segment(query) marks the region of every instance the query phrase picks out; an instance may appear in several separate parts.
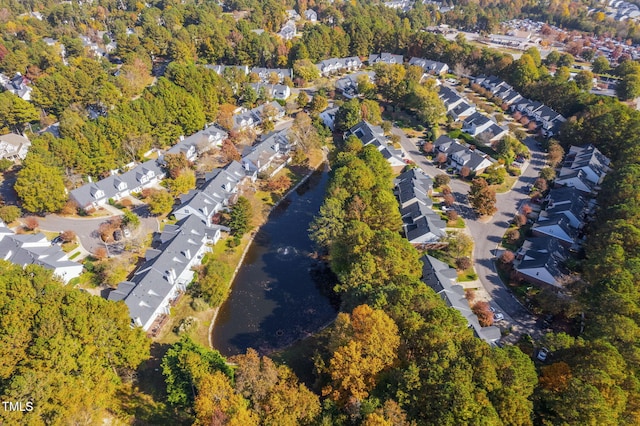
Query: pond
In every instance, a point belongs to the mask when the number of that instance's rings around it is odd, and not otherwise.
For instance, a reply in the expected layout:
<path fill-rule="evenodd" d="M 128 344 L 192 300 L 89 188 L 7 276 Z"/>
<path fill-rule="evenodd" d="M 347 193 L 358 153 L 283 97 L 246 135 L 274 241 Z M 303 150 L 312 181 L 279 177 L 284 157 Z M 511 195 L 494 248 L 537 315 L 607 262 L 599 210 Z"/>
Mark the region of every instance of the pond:
<path fill-rule="evenodd" d="M 317 331 L 335 318 L 338 304 L 330 299 L 330 290 L 336 282 L 334 277 L 324 263 L 315 258 L 313 245 L 308 235 L 308 227 L 323 202 L 328 181 L 328 173 L 319 171 L 312 174 L 309 179 L 290 194 L 272 211 L 267 221 L 258 232 L 234 281 L 230 295 L 220 308 L 212 333 L 212 345 L 225 356 L 243 353 L 250 347 L 262 354 L 269 354 Z"/>

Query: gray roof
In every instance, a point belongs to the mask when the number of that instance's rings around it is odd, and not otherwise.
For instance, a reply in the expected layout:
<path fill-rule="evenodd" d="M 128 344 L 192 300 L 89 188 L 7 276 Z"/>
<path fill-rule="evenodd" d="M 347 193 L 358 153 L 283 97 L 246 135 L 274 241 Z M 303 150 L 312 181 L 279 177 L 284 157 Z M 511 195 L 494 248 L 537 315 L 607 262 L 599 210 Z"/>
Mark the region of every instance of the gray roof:
<path fill-rule="evenodd" d="M 272 74 L 276 74 L 279 78 L 280 83 L 287 77 L 291 79 L 293 78 L 293 73 L 292 69 L 285 69 L 273 68 L 275 69 L 267 68 L 254 67 L 250 69 L 250 73 L 254 73 L 258 75 L 262 82 L 268 82 L 269 78 Z"/>
<path fill-rule="evenodd" d="M 519 251 L 518 256 L 519 261 L 515 269 L 526 275 L 530 275 L 527 271 L 537 270 L 543 267 L 556 282 L 548 282 L 552 285 L 561 285 L 570 274 L 564 263 L 568 257 L 565 249 L 556 239 L 549 237 L 540 237 L 527 240 Z M 536 279 L 536 274 L 531 276 Z"/>
<path fill-rule="evenodd" d="M 403 55 L 399 55 L 383 52 L 379 54 L 370 54 L 368 60 L 369 65 L 376 64 L 374 63 L 382 62 L 390 64 L 398 64 L 402 65 L 404 61 Z"/>
<path fill-rule="evenodd" d="M 421 187 L 427 193 L 433 189 L 433 180 L 425 172 L 418 168 L 414 168 L 406 171 L 397 176 L 394 180 L 394 184 L 398 185 L 404 182 L 410 182 Z"/>
<path fill-rule="evenodd" d="M 456 271 L 445 263 L 429 255 L 426 255 L 422 258 L 423 262 L 423 272 L 422 281 L 434 290 L 445 302 L 448 306 L 457 310 L 467 321 L 474 330 L 475 335 L 491 344 L 493 344 L 501 338 L 501 334 L 499 328 L 494 326 L 485 327 L 481 327 L 476 316 L 472 312 L 467 300 L 466 301 L 464 289 L 460 285 L 456 285 L 457 274 Z"/>
<path fill-rule="evenodd" d="M 169 154 L 175 154 L 188 151 L 193 146 L 197 152 L 204 151 L 213 144 L 218 144 L 228 137 L 228 133 L 215 125 L 211 125 L 205 129 L 187 137 L 181 140 L 165 152 Z"/>
<path fill-rule="evenodd" d="M 173 277 L 178 277 L 191 267 L 192 257 L 213 237 L 217 227 L 208 225 L 197 216 L 189 216 L 175 225 L 165 227 L 160 239 L 161 244 L 149 259 L 136 271 L 131 279 L 122 283 L 124 287 L 119 286 L 114 295 L 109 297 L 113 300 L 124 300 L 128 307 L 131 318 L 144 325 L 149 321 L 168 295 L 175 291 L 175 283 L 171 282 Z"/>
<path fill-rule="evenodd" d="M 422 67 L 425 72 L 434 72 L 438 74 L 445 72 L 449 68 L 447 64 L 440 62 L 427 59 L 423 58 L 412 57 L 409 62 L 409 65 L 414 65 Z"/>
<path fill-rule="evenodd" d="M 569 221 L 565 215 L 561 214 L 550 216 L 546 220 L 535 223 L 532 228 L 532 231 L 553 237 L 570 244 L 576 243 L 577 241 L 578 234 L 576 230 L 570 226 Z"/>
<path fill-rule="evenodd" d="M 254 83 L 249 84 L 255 91 L 258 95 L 263 88 L 266 94 L 271 97 L 278 99 L 284 99 L 288 98 L 287 91 L 291 92 L 287 86 L 280 84 L 255 83 Z"/>
<path fill-rule="evenodd" d="M 132 190 L 141 187 L 149 179 L 164 176 L 164 171 L 157 160 L 149 160 L 120 175 L 116 175 L 110 176 L 97 182 L 86 184 L 71 191 L 71 196 L 79 205 L 82 208 L 89 205 L 94 202 L 115 197 L 125 190 Z M 99 191 L 103 191 L 100 197 Z M 119 184 L 123 189 L 118 188 Z"/>
<path fill-rule="evenodd" d="M 290 148 L 290 143 L 287 136 L 288 130 L 286 129 L 277 132 L 273 132 L 267 135 L 263 135 L 260 142 L 248 149 L 247 153 L 243 156 L 242 161 L 245 168 L 252 167 L 259 170 L 272 161 L 274 157 L 281 153 L 287 153 Z"/>
<path fill-rule="evenodd" d="M 338 58 L 332 58 L 324 60 L 320 62 L 316 65 L 322 73 L 330 70 L 348 68 L 358 68 L 362 66 L 362 63 L 359 57 L 353 56 L 354 57 Z"/>
<path fill-rule="evenodd" d="M 211 214 L 218 211 L 228 204 L 228 202 L 238 185 L 246 176 L 245 170 L 239 162 L 233 161 L 223 168 L 215 170 L 206 177 L 205 183 L 199 190 L 193 190 L 186 194 L 180 197 L 180 205 L 175 210 L 182 210 L 187 208 L 196 215 L 198 211 L 205 217 Z"/>
<path fill-rule="evenodd" d="M 404 228 L 406 237 L 411 243 L 418 244 L 437 241 L 446 236 L 446 222 L 440 219 L 439 215 L 435 213 L 431 214 L 420 216 L 408 224 L 404 224 Z"/>
<path fill-rule="evenodd" d="M 41 233 L 35 234 L 15 234 L 5 227 L 0 225 L 0 259 L 2 259 L 23 267 L 32 264 L 39 265 L 56 273 L 58 268 L 74 268 L 75 272 L 74 276 L 68 276 L 64 277 L 65 282 L 78 275 L 82 272 L 82 265 L 76 262 L 69 260 L 66 253 L 57 245 L 53 245 L 47 240 L 45 235 Z"/>
<path fill-rule="evenodd" d="M 571 170 L 554 179 L 554 185 L 567 186 L 573 188 L 586 194 L 590 194 L 596 189 L 596 185 L 592 182 L 587 179 L 586 174 L 583 170 Z M 574 179 L 579 181 L 585 188 L 579 188 L 572 182 Z"/>
<path fill-rule="evenodd" d="M 399 150 L 389 146 L 388 141 L 381 127 L 373 125 L 363 120 L 344 133 L 344 139 L 353 134 L 362 141 L 363 145 L 368 145 L 370 144 L 377 147 L 385 159 L 389 160 L 394 157 L 399 161 L 402 161 L 402 152 Z"/>

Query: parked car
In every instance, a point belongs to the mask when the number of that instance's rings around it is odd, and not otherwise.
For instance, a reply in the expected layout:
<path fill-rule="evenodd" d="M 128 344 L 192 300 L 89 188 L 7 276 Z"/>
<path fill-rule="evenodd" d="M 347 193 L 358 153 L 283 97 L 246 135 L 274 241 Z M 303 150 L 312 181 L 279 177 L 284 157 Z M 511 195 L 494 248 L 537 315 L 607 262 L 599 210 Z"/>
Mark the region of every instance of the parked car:
<path fill-rule="evenodd" d="M 494 315 L 494 319 L 495 321 L 499 321 L 504 320 L 504 315 L 500 312 L 495 312 Z"/>
<path fill-rule="evenodd" d="M 444 205 L 442 205 L 441 208 L 442 211 L 445 212 L 451 211 L 455 210 L 454 207 L 448 207 Z"/>
<path fill-rule="evenodd" d="M 542 348 L 538 351 L 537 358 L 537 359 L 543 362 L 546 361 L 547 358 L 549 354 L 549 350 L 546 348 Z"/>
<path fill-rule="evenodd" d="M 131 235 L 131 233 L 129 229 L 127 228 L 125 228 L 121 231 L 123 231 L 123 235 L 125 238 L 129 238 Z"/>
<path fill-rule="evenodd" d="M 57 236 L 51 241 L 51 245 L 56 245 L 62 243 L 63 241 L 61 236 Z"/>
<path fill-rule="evenodd" d="M 495 313 L 496 311 L 496 309 L 492 306 L 490 306 L 489 309 L 492 313 Z"/>

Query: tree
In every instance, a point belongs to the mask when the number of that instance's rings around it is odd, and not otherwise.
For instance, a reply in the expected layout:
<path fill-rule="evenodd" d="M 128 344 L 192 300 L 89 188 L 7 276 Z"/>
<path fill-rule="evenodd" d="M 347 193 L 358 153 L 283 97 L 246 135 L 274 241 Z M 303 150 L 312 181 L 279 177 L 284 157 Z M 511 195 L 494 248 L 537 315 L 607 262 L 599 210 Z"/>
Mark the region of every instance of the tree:
<path fill-rule="evenodd" d="M 344 132 L 348 130 L 354 126 L 361 121 L 361 109 L 358 100 L 354 98 L 348 101 L 341 105 L 336 113 L 335 120 L 335 127 L 336 131 L 340 132 Z"/>
<path fill-rule="evenodd" d="M 260 423 L 256 415 L 249 410 L 247 401 L 238 393 L 232 387 L 229 378 L 219 371 L 216 371 L 203 377 L 198 387 L 198 394 L 194 406 L 196 417 L 195 425 L 219 425 L 242 426 L 256 426 Z"/>
<path fill-rule="evenodd" d="M 616 86 L 616 93 L 621 100 L 628 100 L 637 98 L 640 94 L 640 70 L 636 70 L 636 71 L 625 74 L 618 82 Z"/>
<path fill-rule="evenodd" d="M 77 237 L 76 233 L 72 230 L 67 230 L 60 233 L 60 238 L 61 238 L 63 242 L 68 243 L 75 241 Z"/>
<path fill-rule="evenodd" d="M 368 392 L 375 386 L 378 374 L 392 364 L 397 356 L 396 350 L 400 343 L 397 325 L 381 310 L 375 310 L 367 305 L 360 305 L 353 310 L 351 315 L 343 313 L 339 314 L 330 336 L 328 348 L 332 355 L 329 361 L 329 375 L 332 382 L 323 390 L 324 394 L 330 395 L 332 399 L 342 405 L 353 399 L 361 401 L 368 396 Z"/>
<path fill-rule="evenodd" d="M 500 261 L 504 264 L 508 264 L 512 263 L 515 258 L 515 257 L 514 253 L 508 250 L 506 250 L 501 254 L 500 259 Z"/>
<path fill-rule="evenodd" d="M 539 71 L 532 56 L 525 53 L 517 60 L 512 65 L 512 78 L 515 86 L 522 88 L 539 79 Z"/>
<path fill-rule="evenodd" d="M 393 64 L 379 63 L 374 67 L 376 76 L 375 78 L 376 84 L 381 95 L 386 99 L 392 102 L 398 103 L 402 101 L 409 91 L 408 84 L 409 83 L 406 78 L 406 68 L 401 64 Z"/>
<path fill-rule="evenodd" d="M 313 114 L 317 114 L 325 110 L 328 106 L 328 98 L 320 94 L 316 93 L 313 97 L 309 105 L 309 111 Z"/>
<path fill-rule="evenodd" d="M 310 424 L 320 412 L 319 398 L 303 385 L 298 383 L 298 379 L 288 367 L 282 365 L 278 366 L 270 359 L 266 357 L 260 357 L 255 350 L 249 349 L 246 354 L 233 357 L 231 361 L 238 365 L 234 373 L 236 391 L 249 400 L 253 411 L 257 413 L 261 420 L 261 424 L 275 426 L 279 425 Z"/>
<path fill-rule="evenodd" d="M 468 198 L 471 205 L 478 214 L 482 216 L 487 215 L 493 215 L 497 210 L 495 206 L 496 202 L 496 197 L 495 190 L 489 187 L 487 181 L 482 178 L 475 178 L 472 182 Z"/>
<path fill-rule="evenodd" d="M 129 210 L 123 209 L 123 215 L 121 225 L 132 230 L 134 230 L 138 228 L 140 224 L 140 219 L 138 215 Z"/>
<path fill-rule="evenodd" d="M 295 76 L 302 79 L 306 82 L 311 82 L 317 80 L 320 76 L 320 72 L 318 68 L 308 59 L 301 59 L 294 62 L 293 67 L 293 71 Z"/>
<path fill-rule="evenodd" d="M 10 206 L 9 205 L 0 207 L 0 218 L 5 224 L 9 224 L 17 219 L 21 216 L 21 211 L 19 207 L 15 206 Z"/>
<path fill-rule="evenodd" d="M 605 74 L 609 72 L 611 68 L 608 59 L 604 56 L 597 56 L 599 57 L 595 58 L 592 64 L 592 70 L 594 74 Z"/>
<path fill-rule="evenodd" d="M 443 198 L 443 202 L 445 206 L 450 207 L 454 205 L 455 199 L 453 195 L 451 194 L 446 194 Z"/>
<path fill-rule="evenodd" d="M 298 95 L 296 99 L 296 103 L 300 109 L 306 107 L 309 102 L 309 97 L 305 92 L 301 90 Z"/>
<path fill-rule="evenodd" d="M 498 185 L 502 184 L 505 180 L 507 175 L 506 169 L 501 165 L 496 164 L 488 167 L 485 172 L 485 178 L 488 184 L 493 185 Z"/>
<path fill-rule="evenodd" d="M 448 185 L 450 181 L 450 177 L 448 175 L 444 174 L 437 174 L 439 175 L 435 175 L 434 180 L 435 187 L 438 188 Z"/>
<path fill-rule="evenodd" d="M 170 212 L 173 206 L 174 202 L 174 198 L 167 191 L 161 190 L 153 190 L 145 200 L 149 207 L 150 212 L 155 215 L 160 215 L 165 214 Z"/>
<path fill-rule="evenodd" d="M 382 121 L 381 112 L 381 108 L 377 101 L 373 100 L 365 99 L 360 103 L 361 117 L 363 119 L 374 125 L 379 125 Z"/>
<path fill-rule="evenodd" d="M 65 204 L 68 198 L 61 171 L 56 168 L 47 166 L 34 159 L 30 159 L 22 170 L 18 173 L 16 182 L 14 187 L 17 194 L 22 201 L 22 208 L 30 212 L 37 213 L 54 212 L 60 210 Z"/>
<path fill-rule="evenodd" d="M 472 261 L 469 257 L 465 256 L 457 259 L 455 260 L 456 269 L 463 271 L 468 269 L 472 267 Z"/>
<path fill-rule="evenodd" d="M 300 112 L 296 116 L 289 132 L 289 136 L 292 142 L 301 148 L 304 152 L 309 153 L 311 149 L 319 148 L 321 144 L 320 138 L 317 130 L 312 121 L 310 116 L 304 112 Z"/>
<path fill-rule="evenodd" d="M 61 284 L 50 271 L 35 265 L 24 267 L 0 260 L 0 299 L 11 302 L 3 303 L 0 336 L 0 370 L 3 378 L 0 384 L 0 394 L 11 401 L 33 401 L 33 411 L 27 412 L 5 410 L 2 415 L 3 422 L 10 424 L 39 424 L 94 423 L 109 415 L 107 411 L 118 410 L 123 399 L 120 393 L 126 391 L 121 379 L 136 369 L 140 363 L 149 357 L 150 341 L 140 327 L 132 328 L 128 310 L 124 303 L 115 303 Z"/>
<path fill-rule="evenodd" d="M 247 232 L 251 228 L 252 210 L 251 204 L 247 198 L 241 196 L 234 205 L 231 210 L 229 224 L 232 234 L 239 238 Z"/>
<path fill-rule="evenodd" d="M 187 193 L 196 186 L 196 181 L 195 172 L 191 169 L 183 169 L 175 178 L 171 179 L 167 179 L 164 181 L 170 193 L 173 197 L 177 197 L 178 195 Z"/>
<path fill-rule="evenodd" d="M 579 88 L 584 91 L 589 91 L 592 89 L 593 85 L 594 74 L 590 71 L 586 70 L 581 70 L 583 71 L 578 72 L 574 78 L 574 80 Z"/>
<path fill-rule="evenodd" d="M 222 144 L 221 148 L 221 152 L 225 160 L 225 162 L 238 161 L 242 158 L 236 147 L 230 139 L 225 139 Z"/>
<path fill-rule="evenodd" d="M 183 336 L 181 340 L 171 346 L 162 359 L 162 371 L 167 387 L 167 402 L 180 407 L 186 407 L 193 403 L 196 395 L 196 389 L 200 386 L 200 381 L 212 373 L 217 372 L 227 376 L 231 376 L 231 371 L 224 357 L 217 351 L 206 348 L 194 342 L 187 336 Z"/>
<path fill-rule="evenodd" d="M 552 181 L 556 177 L 556 173 L 554 169 L 550 167 L 544 167 L 540 172 L 540 177 L 544 179 L 548 182 Z"/>
<path fill-rule="evenodd" d="M 505 234 L 506 241 L 510 243 L 510 244 L 514 244 L 516 242 L 520 239 L 520 232 L 516 229 L 509 229 Z"/>
<path fill-rule="evenodd" d="M 558 166 L 562 160 L 564 156 L 564 150 L 560 144 L 556 141 L 552 139 L 549 143 L 547 156 L 547 160 L 550 166 L 550 167 L 554 168 Z"/>
<path fill-rule="evenodd" d="M 475 303 L 472 307 L 472 311 L 478 318 L 479 323 L 483 327 L 491 326 L 494 321 L 494 316 L 493 312 L 489 309 L 490 307 L 488 302 L 480 301 Z"/>
<path fill-rule="evenodd" d="M 39 118 L 38 110 L 30 103 L 17 96 L 14 95 L 7 91 L 0 93 L 0 119 L 3 127 L 8 127 L 12 131 L 21 134 L 24 130 L 25 124 L 31 122 L 37 121 Z"/>
<path fill-rule="evenodd" d="M 36 216 L 28 216 L 26 217 L 25 217 L 23 222 L 24 228 L 30 231 L 36 231 L 39 226 L 39 222 Z"/>
<path fill-rule="evenodd" d="M 455 258 L 461 258 L 470 255 L 473 245 L 473 241 L 470 236 L 463 232 L 456 231 L 454 232 L 450 232 L 446 239 L 447 247 L 447 252 L 451 254 Z"/>
<path fill-rule="evenodd" d="M 163 160 L 165 164 L 165 168 L 169 171 L 169 175 L 171 178 L 175 178 L 180 175 L 183 170 L 189 167 L 189 162 L 186 157 L 184 153 L 181 152 L 176 154 L 164 154 Z"/>
<path fill-rule="evenodd" d="M 284 193 L 291 185 L 292 182 L 290 177 L 287 174 L 269 179 L 266 186 L 267 190 L 280 194 Z"/>

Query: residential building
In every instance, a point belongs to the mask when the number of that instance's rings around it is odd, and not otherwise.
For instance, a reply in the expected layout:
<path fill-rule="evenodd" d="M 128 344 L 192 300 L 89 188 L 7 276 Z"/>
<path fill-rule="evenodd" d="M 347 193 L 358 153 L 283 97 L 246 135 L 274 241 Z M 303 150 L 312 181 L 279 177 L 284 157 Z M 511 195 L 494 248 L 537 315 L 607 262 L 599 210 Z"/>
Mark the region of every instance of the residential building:
<path fill-rule="evenodd" d="M 421 67 L 425 73 L 437 75 L 443 75 L 449 72 L 449 66 L 445 63 L 444 63 L 423 58 L 412 57 L 409 62 L 409 65 L 413 65 Z"/>
<path fill-rule="evenodd" d="M 31 145 L 30 140 L 23 136 L 13 133 L 2 135 L 0 135 L 0 159 L 7 159 L 13 161 L 24 160 Z"/>
<path fill-rule="evenodd" d="M 196 160 L 199 155 L 215 147 L 219 147 L 228 136 L 227 132 L 214 125 L 210 125 L 205 129 L 185 138 L 183 135 L 178 142 L 164 153 L 167 154 L 174 154 L 183 153 L 187 159 L 192 162 Z"/>
<path fill-rule="evenodd" d="M 383 3 L 386 7 L 400 10 L 404 12 L 408 12 L 409 11 L 413 8 L 414 2 L 410 0 L 393 0 L 391 1 L 387 1 Z"/>
<path fill-rule="evenodd" d="M 573 170 L 575 171 L 568 172 L 554 179 L 554 187 L 569 187 L 581 192 L 584 195 L 594 195 L 599 191 L 599 187 L 587 179 L 586 173 L 582 170 Z"/>
<path fill-rule="evenodd" d="M 570 273 L 565 265 L 568 255 L 565 248 L 561 245 L 557 239 L 550 237 L 539 237 L 527 239 L 517 253 L 514 265 L 516 272 L 520 278 L 529 282 L 537 284 L 544 284 L 560 288 L 570 280 Z"/>
<path fill-rule="evenodd" d="M 464 145 L 458 141 L 442 134 L 434 143 L 434 153 L 436 156 L 441 153 L 446 155 L 448 164 L 459 172 L 464 167 L 468 167 L 471 173 L 478 175 L 482 173 L 497 161 L 488 155 Z"/>
<path fill-rule="evenodd" d="M 331 131 L 335 131 L 335 126 L 334 126 L 336 114 L 339 109 L 339 107 L 331 107 L 333 108 L 328 108 L 323 111 L 319 115 L 320 118 L 323 122 Z"/>
<path fill-rule="evenodd" d="M 610 170 L 610 160 L 605 156 L 592 144 L 583 146 L 571 146 L 569 151 L 565 156 L 562 167 L 559 174 L 560 177 L 571 174 L 578 170 L 582 171 L 586 180 L 596 185 L 601 184 L 605 176 Z"/>
<path fill-rule="evenodd" d="M 557 239 L 562 246 L 569 248 L 576 249 L 581 243 L 579 239 L 579 234 L 577 229 L 571 227 L 569 220 L 565 215 L 559 214 L 557 215 L 548 217 L 546 220 L 539 221 L 533 225 L 532 232 L 534 236 L 548 236 Z"/>
<path fill-rule="evenodd" d="M 375 73 L 371 71 L 362 71 L 350 74 L 349 74 L 337 80 L 335 84 L 336 89 L 340 91 L 342 95 L 349 99 L 356 97 L 359 94 L 358 89 L 358 79 L 362 76 L 366 76 L 370 82 L 374 81 Z"/>
<path fill-rule="evenodd" d="M 399 175 L 394 181 L 395 188 L 394 192 L 397 197 L 403 222 L 403 228 L 405 236 L 410 243 L 416 245 L 423 245 L 439 241 L 446 236 L 446 222 L 440 218 L 440 215 L 431 209 L 432 203 L 430 196 L 433 188 L 433 183 L 431 178 L 418 169 L 412 169 Z"/>
<path fill-rule="evenodd" d="M 292 9 L 288 9 L 290 10 L 286 10 L 286 12 L 288 19 L 297 21 L 301 19 L 301 17 L 296 10 Z"/>
<path fill-rule="evenodd" d="M 82 264 L 69 260 L 67 254 L 57 245 L 52 245 L 43 233 L 33 234 L 15 234 L 0 221 L 0 259 L 25 267 L 32 264 L 38 265 L 52 271 L 53 275 L 62 281 L 66 284 L 72 279 L 79 276 L 82 272 L 83 268 Z"/>
<path fill-rule="evenodd" d="M 497 123 L 490 118 L 478 112 L 475 112 L 463 120 L 462 131 L 463 131 L 478 139 L 478 141 L 485 143 L 492 143 L 498 141 L 507 134 L 507 130 L 497 125 Z"/>
<path fill-rule="evenodd" d="M 294 38 L 296 36 L 297 32 L 296 25 L 294 20 L 288 20 L 283 26 L 278 34 L 282 39 L 286 40 L 290 40 Z"/>
<path fill-rule="evenodd" d="M 252 173 L 257 173 L 268 172 L 271 177 L 284 167 L 290 160 L 289 154 L 291 149 L 291 145 L 287 136 L 288 130 L 283 130 L 271 133 L 263 136 L 260 142 L 249 148 L 241 160 L 244 169 Z"/>
<path fill-rule="evenodd" d="M 293 73 L 292 69 L 272 68 L 266 68 L 254 67 L 250 69 L 249 73 L 257 75 L 262 83 L 272 83 L 275 78 L 271 77 L 276 76 L 278 80 L 278 83 L 283 83 L 285 78 L 293 79 Z"/>
<path fill-rule="evenodd" d="M 120 175 L 113 175 L 101 180 L 97 182 L 91 182 L 73 190 L 70 193 L 70 198 L 76 202 L 80 208 L 87 211 L 95 209 L 104 204 L 110 199 L 117 201 L 133 193 L 139 192 L 160 182 L 166 176 L 159 160 L 149 160 Z"/>
<path fill-rule="evenodd" d="M 267 98 L 271 99 L 284 100 L 288 99 L 291 95 L 291 91 L 289 87 L 285 85 L 279 84 L 253 83 L 249 85 L 259 94 L 260 94 L 263 90 Z"/>
<path fill-rule="evenodd" d="M 30 80 L 21 74 L 22 73 L 17 72 L 14 77 L 10 78 L 4 74 L 0 73 L 0 85 L 7 91 L 17 96 L 26 101 L 31 101 L 31 94 L 33 89 L 29 86 Z"/>
<path fill-rule="evenodd" d="M 362 63 L 360 59 L 356 56 L 352 57 L 342 58 L 332 58 L 325 60 L 321 61 L 320 63 L 316 64 L 322 76 L 328 76 L 332 74 L 339 73 L 356 70 L 362 67 Z"/>
<path fill-rule="evenodd" d="M 578 229 L 582 228 L 587 220 L 589 220 L 595 209 L 595 200 L 590 200 L 573 188 L 566 187 L 556 188 L 551 190 L 546 198 L 547 202 L 547 206 L 540 214 L 538 221 L 544 221 L 551 217 L 558 215 L 564 215 L 567 219 L 571 227 Z"/>
<path fill-rule="evenodd" d="M 209 173 L 205 177 L 205 183 L 198 189 L 191 190 L 190 192 L 181 196 L 179 202 L 179 206 L 173 210 L 173 214 L 178 221 L 193 215 L 198 217 L 207 223 L 212 223 L 214 215 L 226 209 L 235 202 L 240 185 L 248 178 L 253 178 L 252 174 L 248 175 L 241 163 L 234 161 L 222 168 L 217 169 Z"/>
<path fill-rule="evenodd" d="M 403 65 L 404 61 L 403 55 L 397 55 L 385 52 L 377 54 L 370 54 L 368 60 L 368 64 L 371 66 L 380 62 L 390 64 L 398 64 Z"/>
<path fill-rule="evenodd" d="M 317 17 L 317 12 L 312 9 L 308 9 L 304 11 L 305 18 L 306 20 L 312 23 L 313 23 L 317 22 L 318 16 Z"/>
<path fill-rule="evenodd" d="M 262 123 L 265 118 L 276 120 L 283 118 L 285 114 L 285 110 L 277 101 L 273 101 L 261 105 L 251 110 L 247 110 L 244 108 L 238 108 L 233 117 L 234 125 L 233 130 L 238 131 L 256 127 Z"/>
<path fill-rule="evenodd" d="M 404 155 L 401 150 L 399 150 L 391 146 L 390 141 L 384 136 L 384 132 L 380 126 L 375 126 L 363 120 L 357 124 L 344 134 L 345 140 L 349 135 L 354 135 L 360 139 L 365 146 L 371 144 L 377 148 L 392 167 L 403 167 L 406 165 L 404 161 Z"/>
<path fill-rule="evenodd" d="M 114 301 L 123 301 L 128 306 L 133 325 L 141 327 L 148 332 L 161 315 L 169 315 L 171 304 L 184 291 L 195 276 L 194 267 L 199 265 L 205 253 L 211 251 L 210 246 L 215 244 L 221 236 L 221 226 L 211 225 L 194 215 L 178 221 L 175 225 L 166 225 L 158 240 L 157 248 L 147 250 L 144 263 L 133 275 L 129 281 L 121 282 L 116 290 L 110 293 L 108 299 Z"/>
<path fill-rule="evenodd" d="M 501 333 L 499 328 L 495 326 L 481 327 L 477 317 L 472 311 L 466 298 L 464 288 L 457 284 L 457 274 L 456 270 L 450 267 L 445 263 L 429 255 L 425 255 L 422 259 L 423 263 L 423 272 L 422 281 L 431 288 L 441 297 L 448 307 L 456 309 L 466 320 L 470 328 L 473 328 L 475 335 L 490 344 L 494 345 L 501 339 Z"/>

